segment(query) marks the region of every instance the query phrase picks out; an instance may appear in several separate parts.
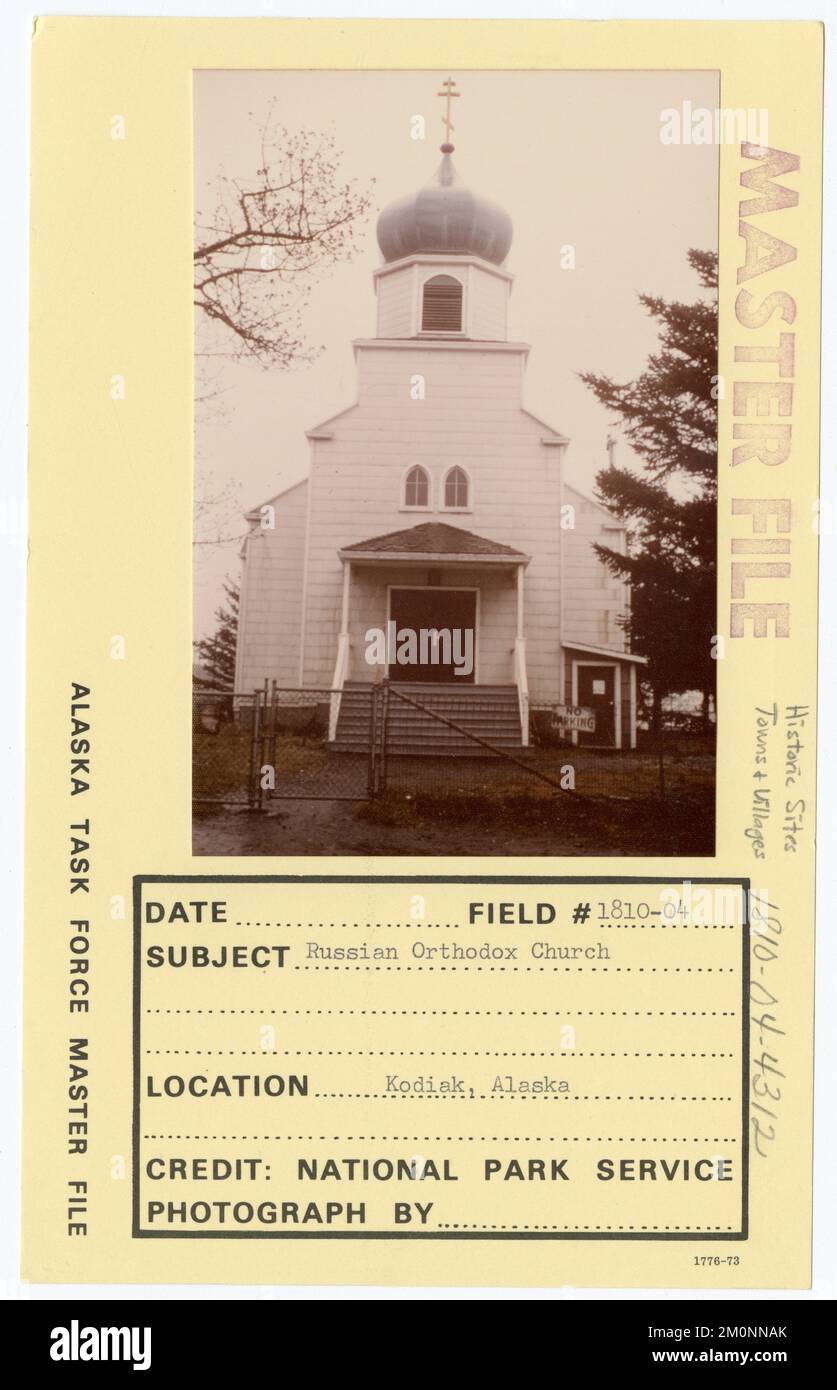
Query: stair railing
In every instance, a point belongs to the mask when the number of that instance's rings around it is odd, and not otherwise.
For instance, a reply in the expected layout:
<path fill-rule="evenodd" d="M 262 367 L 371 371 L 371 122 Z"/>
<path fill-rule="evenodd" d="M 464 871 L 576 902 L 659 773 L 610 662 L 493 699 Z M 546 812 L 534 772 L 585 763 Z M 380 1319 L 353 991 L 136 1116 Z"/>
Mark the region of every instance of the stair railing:
<path fill-rule="evenodd" d="M 539 769 L 532 761 L 519 758 L 508 750 L 490 742 L 473 731 L 452 720 L 426 705 L 412 699 L 401 689 L 389 686 L 388 691 L 388 710 L 393 709 L 393 702 L 400 702 L 429 715 L 436 721 L 462 735 L 469 741 L 484 748 L 505 762 L 522 768 L 530 775 L 551 786 L 560 790 L 564 790 L 559 781 Z M 384 730 L 384 747 L 388 747 L 389 729 Z M 528 709 L 528 690 L 525 697 Z M 389 756 L 393 755 L 390 747 Z"/>

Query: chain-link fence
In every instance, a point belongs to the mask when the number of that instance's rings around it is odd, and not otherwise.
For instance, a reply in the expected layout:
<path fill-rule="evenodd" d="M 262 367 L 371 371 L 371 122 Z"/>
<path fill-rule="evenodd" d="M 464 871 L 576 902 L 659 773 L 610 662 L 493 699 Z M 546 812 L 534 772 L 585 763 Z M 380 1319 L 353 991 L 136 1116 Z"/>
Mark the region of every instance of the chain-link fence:
<path fill-rule="evenodd" d="M 193 798 L 196 803 L 218 803 L 264 811 L 272 799 L 344 800 L 470 798 L 476 803 L 572 800 L 607 801 L 613 804 L 669 800 L 691 795 L 712 797 L 715 773 L 714 740 L 711 733 L 668 731 L 660 748 L 641 734 L 646 744 L 634 750 L 586 747 L 548 737 L 533 719 L 529 746 L 523 747 L 517 692 L 512 688 L 473 688 L 461 700 L 459 692 L 408 690 L 385 681 L 381 685 L 347 686 L 339 693 L 328 689 L 289 689 L 270 684 L 251 692 L 196 691 L 193 697 Z"/>
<path fill-rule="evenodd" d="M 371 735 L 360 716 L 354 721 L 354 745 L 338 752 L 332 745 L 342 697 L 329 689 L 290 689 L 268 684 L 250 693 L 195 692 L 193 699 L 193 800 L 197 803 L 219 802 L 228 805 L 245 805 L 254 810 L 264 810 L 271 798 L 364 801 L 370 792 Z"/>
<path fill-rule="evenodd" d="M 240 698 L 231 692 L 209 691 L 193 691 L 192 702 L 192 797 L 194 804 L 215 803 L 247 806 L 251 804 L 251 755 L 253 740 L 251 727 L 241 718 L 237 703 Z"/>
<path fill-rule="evenodd" d="M 619 801 L 672 798 L 684 792 L 713 792 L 715 768 L 714 732 L 665 732 L 661 743 L 640 730 L 641 746 L 635 749 L 591 747 L 549 734 L 543 721 L 531 719 L 528 746 L 522 747 L 516 692 L 495 694 L 471 695 L 458 713 L 456 696 L 412 695 L 393 686 L 387 699 L 385 788 L 393 792 L 485 797 L 552 797 L 565 793 L 586 798 Z M 417 751 L 422 740 L 427 748 L 423 756 Z"/>

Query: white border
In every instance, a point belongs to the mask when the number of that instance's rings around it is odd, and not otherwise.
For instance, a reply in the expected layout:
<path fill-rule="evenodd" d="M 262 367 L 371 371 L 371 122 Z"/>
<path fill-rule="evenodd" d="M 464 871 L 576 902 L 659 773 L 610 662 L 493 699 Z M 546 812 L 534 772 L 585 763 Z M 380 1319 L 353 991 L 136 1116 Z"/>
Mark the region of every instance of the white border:
<path fill-rule="evenodd" d="M 6 282 L 0 407 L 6 445 L 1 510 L 22 515 L 25 490 L 25 345 L 27 341 L 29 78 L 32 13 L 160 17 L 160 5 L 152 0 L 126 0 L 86 5 L 75 0 L 6 0 L 0 15 L 0 117 L 9 137 L 4 170 L 8 212 L 0 231 L 8 274 Z M 19 1170 L 20 1054 L 20 936 L 11 927 L 21 921 L 23 717 L 24 530 L 14 527 L 0 538 L 0 584 L 5 654 L 14 654 L 0 688 L 0 725 L 6 733 L 0 752 L 0 834 L 3 846 L 0 873 L 5 919 L 4 968 L 0 973 L 0 1044 L 6 1064 L 0 1076 L 0 1230 L 19 1231 Z M 550 1300 L 640 1301 L 652 1297 L 706 1301 L 773 1298 L 801 1301 L 832 1298 L 837 1286 L 837 1221 L 833 1177 L 837 1161 L 837 1129 L 828 1059 L 837 1053 L 837 1011 L 833 1006 L 833 983 L 837 976 L 837 932 L 825 929 L 830 917 L 821 909 L 817 943 L 814 1283 L 812 1291 L 720 1291 L 612 1289 L 352 1289 L 355 1300 L 396 1301 Z M 175 0 L 170 16 L 235 17 L 570 19 L 825 20 L 827 65 L 835 26 L 829 0 L 799 5 L 788 0 L 650 0 L 633 5 L 622 0 L 557 0 L 506 5 L 494 1 L 424 0 L 419 4 L 306 0 L 293 6 L 270 0 L 259 3 Z M 11 1238 L 0 1253 L 0 1287 L 7 1298 L 139 1299 L 340 1301 L 349 1288 L 126 1285 L 20 1285 L 18 1242 Z M 827 713 L 837 707 L 837 643 L 820 641 L 818 828 L 818 903 L 837 901 L 837 856 L 827 850 L 837 842 L 837 799 L 832 771 L 837 764 L 837 726 Z M 824 385 L 837 374 L 837 323 L 827 308 L 835 303 L 835 148 L 837 128 L 832 80 L 826 84 L 823 293 L 824 313 L 822 378 Z M 825 514 L 837 518 L 837 394 L 823 389 L 821 497 Z M 837 550 L 833 536 L 825 536 L 821 552 L 820 632 L 832 633 L 837 623 Z"/>

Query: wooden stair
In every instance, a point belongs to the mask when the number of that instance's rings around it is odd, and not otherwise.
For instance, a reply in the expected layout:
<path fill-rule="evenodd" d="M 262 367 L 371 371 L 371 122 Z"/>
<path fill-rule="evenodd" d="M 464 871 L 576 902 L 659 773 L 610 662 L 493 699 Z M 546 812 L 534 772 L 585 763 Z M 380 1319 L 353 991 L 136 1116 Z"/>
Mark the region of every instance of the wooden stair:
<path fill-rule="evenodd" d="M 499 749 L 518 750 L 522 748 L 518 696 L 515 686 L 455 686 L 450 683 L 393 683 L 390 687 L 387 724 L 387 754 L 397 756 L 422 756 L 491 757 L 491 750 L 433 717 L 432 710 Z M 336 738 L 330 748 L 343 752 L 366 752 L 369 746 L 372 709 L 372 690 L 369 684 L 348 681 L 343 689 Z M 413 704 L 399 698 L 398 691 L 402 692 Z"/>

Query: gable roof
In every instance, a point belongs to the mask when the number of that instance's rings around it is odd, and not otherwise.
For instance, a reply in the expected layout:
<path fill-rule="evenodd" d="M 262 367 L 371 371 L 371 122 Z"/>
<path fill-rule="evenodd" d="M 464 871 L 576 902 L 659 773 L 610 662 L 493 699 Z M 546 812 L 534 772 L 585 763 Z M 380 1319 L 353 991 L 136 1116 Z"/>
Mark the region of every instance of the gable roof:
<path fill-rule="evenodd" d="M 289 484 L 273 495 L 262 503 L 256 505 L 244 513 L 245 520 L 259 520 L 262 508 L 265 506 L 271 505 L 303 485 L 307 485 L 310 476 L 306 476 L 293 483 Z"/>
<path fill-rule="evenodd" d="M 521 559 L 525 558 L 523 552 L 446 523 L 432 522 L 389 533 L 343 547 L 341 553 L 381 553 L 445 555 L 506 556 Z"/>
<path fill-rule="evenodd" d="M 615 527 L 627 529 L 627 523 L 616 513 L 607 507 L 594 496 L 576 485 L 564 480 L 562 485 L 565 491 L 573 492 L 578 497 L 592 506 L 609 519 L 609 523 Z"/>
<path fill-rule="evenodd" d="M 549 432 L 553 437 L 553 441 L 567 445 L 571 442 L 569 438 L 550 424 L 523 406 L 519 407 L 521 413 Z"/>
<path fill-rule="evenodd" d="M 357 398 L 354 402 L 305 431 L 305 435 L 309 440 L 315 438 L 343 417 L 359 409 L 362 403 Z M 549 443 L 561 443 L 567 445 L 571 442 L 569 437 L 520 404 L 517 408 L 521 414 L 545 430 L 551 437 Z M 516 346 L 503 340 L 457 340 L 456 344 L 442 340 L 435 340 L 435 346 L 449 348 L 457 345 L 461 346 L 470 344 L 475 350 L 481 347 L 490 347 L 499 348 Z M 399 339 L 394 341 L 397 346 L 407 348 L 415 346 L 417 339 Z M 434 346 L 433 340 L 421 340 L 421 346 Z M 371 339 L 362 341 L 376 343 L 386 340 Z M 389 269 L 385 265 L 382 270 Z"/>

